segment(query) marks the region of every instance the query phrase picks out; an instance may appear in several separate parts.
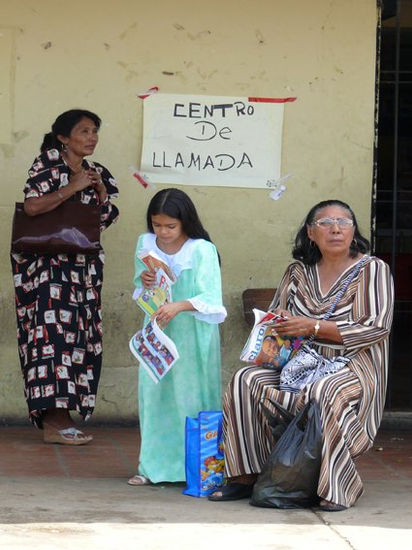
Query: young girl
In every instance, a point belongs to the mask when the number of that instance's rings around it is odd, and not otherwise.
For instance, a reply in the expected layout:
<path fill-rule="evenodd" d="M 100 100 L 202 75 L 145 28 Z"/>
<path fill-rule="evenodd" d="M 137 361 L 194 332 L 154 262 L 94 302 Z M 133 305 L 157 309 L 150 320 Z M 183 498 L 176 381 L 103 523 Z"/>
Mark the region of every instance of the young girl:
<path fill-rule="evenodd" d="M 127 482 L 132 485 L 143 485 L 159 482 L 177 482 L 185 480 L 185 416 L 196 416 L 200 410 L 216 410 L 221 408 L 221 383 L 220 342 L 218 324 L 224 321 L 227 312 L 222 304 L 220 267 L 217 251 L 200 221 L 193 202 L 183 191 L 176 189 L 166 189 L 157 193 L 150 202 L 147 213 L 147 224 L 149 232 L 139 237 L 135 258 L 135 274 L 134 283 L 137 288 L 152 286 L 155 280 L 155 272 L 148 271 L 138 254 L 143 250 L 152 250 L 168 264 L 178 277 L 172 288 L 173 301 L 160 307 L 155 314 L 158 325 L 175 343 L 180 357 L 163 379 L 157 385 L 142 367 L 139 371 L 139 381 L 138 390 L 141 443 L 138 473 Z"/>

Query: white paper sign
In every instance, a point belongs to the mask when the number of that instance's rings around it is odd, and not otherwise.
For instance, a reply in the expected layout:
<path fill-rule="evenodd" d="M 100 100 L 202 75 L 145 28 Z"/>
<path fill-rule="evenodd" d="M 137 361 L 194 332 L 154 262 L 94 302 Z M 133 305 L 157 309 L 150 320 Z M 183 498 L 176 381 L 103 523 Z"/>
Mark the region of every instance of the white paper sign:
<path fill-rule="evenodd" d="M 216 96 L 161 94 L 153 94 L 144 100 L 144 120 L 141 171 L 152 183 L 268 188 L 268 181 L 277 180 L 280 176 L 281 148 L 284 102 L 261 101 L 257 98 L 251 98 Z"/>

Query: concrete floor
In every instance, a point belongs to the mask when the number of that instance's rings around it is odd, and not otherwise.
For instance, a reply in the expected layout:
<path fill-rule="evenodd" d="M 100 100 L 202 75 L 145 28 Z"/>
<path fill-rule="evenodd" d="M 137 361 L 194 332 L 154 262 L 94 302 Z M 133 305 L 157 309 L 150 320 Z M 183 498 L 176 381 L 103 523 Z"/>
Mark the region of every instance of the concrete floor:
<path fill-rule="evenodd" d="M 276 549 L 351 550 L 412 549 L 412 433 L 408 431 L 380 431 L 374 448 L 358 460 L 358 467 L 365 484 L 365 494 L 353 508 L 340 513 L 327 513 L 314 509 L 286 511 L 251 507 L 247 500 L 217 503 L 181 495 L 183 485 L 165 484 L 135 488 L 126 484 L 126 478 L 134 473 L 139 442 L 136 430 L 131 428 L 90 427 L 95 439 L 89 446 L 73 447 L 42 444 L 40 432 L 28 427 L 0 428 L 0 548 L 7 550 L 62 550 L 80 548 L 91 550 L 133 549 L 146 550 L 216 550 L 220 548 L 257 550 Z"/>

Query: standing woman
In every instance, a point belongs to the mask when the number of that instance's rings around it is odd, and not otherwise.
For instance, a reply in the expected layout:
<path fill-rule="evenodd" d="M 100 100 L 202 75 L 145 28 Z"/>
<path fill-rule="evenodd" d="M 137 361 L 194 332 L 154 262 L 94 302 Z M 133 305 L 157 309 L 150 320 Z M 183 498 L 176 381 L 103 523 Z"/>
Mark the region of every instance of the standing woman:
<path fill-rule="evenodd" d="M 89 418 L 94 409 L 102 361 L 102 335 L 101 292 L 103 277 L 104 252 L 101 248 L 98 255 L 72 254 L 42 255 L 38 254 L 12 253 L 11 260 L 14 279 L 18 333 L 18 348 L 30 418 L 34 425 L 43 430 L 45 442 L 72 445 L 87 444 L 92 438 L 76 428 L 70 416 L 70 411 L 75 410 L 85 419 Z M 101 120 L 97 115 L 89 111 L 74 109 L 59 115 L 41 144 L 41 153 L 32 164 L 24 190 L 24 209 L 27 215 L 34 216 L 53 210 L 65 201 L 76 198 L 83 203 L 101 205 L 100 229 L 104 230 L 118 218 L 118 209 L 110 201 L 119 194 L 114 178 L 103 165 L 84 159 L 95 152 Z"/>
<path fill-rule="evenodd" d="M 138 390 L 141 443 L 138 473 L 128 481 L 129 485 L 143 485 L 153 482 L 177 482 L 185 480 L 185 416 L 196 416 L 200 410 L 215 410 L 221 408 L 221 370 L 219 324 L 226 318 L 226 311 L 222 304 L 221 279 L 218 253 L 207 232 L 202 225 L 192 200 L 182 191 L 174 188 L 159 191 L 150 202 L 147 213 L 147 225 L 149 232 L 139 237 L 135 257 L 135 284 L 137 288 L 152 286 L 155 280 L 155 273 L 148 270 L 138 255 L 142 250 L 153 251 L 177 274 L 177 280 L 172 287 L 173 302 L 164 304 L 156 311 L 156 321 L 176 345 L 180 357 L 163 379 L 156 385 L 143 367 L 139 371 L 139 385 Z"/>

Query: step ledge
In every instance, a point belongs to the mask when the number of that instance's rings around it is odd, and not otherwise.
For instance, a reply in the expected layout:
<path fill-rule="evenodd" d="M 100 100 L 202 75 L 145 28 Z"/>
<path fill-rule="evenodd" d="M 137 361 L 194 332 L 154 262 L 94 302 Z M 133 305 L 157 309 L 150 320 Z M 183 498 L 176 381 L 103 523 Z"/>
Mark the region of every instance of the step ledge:
<path fill-rule="evenodd" d="M 393 429 L 405 430 L 412 429 L 412 411 L 385 411 L 382 420 L 381 425 L 381 429 L 388 429 L 395 430 Z"/>

